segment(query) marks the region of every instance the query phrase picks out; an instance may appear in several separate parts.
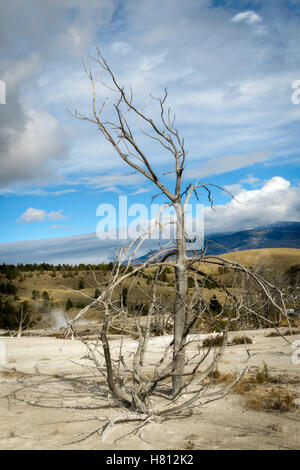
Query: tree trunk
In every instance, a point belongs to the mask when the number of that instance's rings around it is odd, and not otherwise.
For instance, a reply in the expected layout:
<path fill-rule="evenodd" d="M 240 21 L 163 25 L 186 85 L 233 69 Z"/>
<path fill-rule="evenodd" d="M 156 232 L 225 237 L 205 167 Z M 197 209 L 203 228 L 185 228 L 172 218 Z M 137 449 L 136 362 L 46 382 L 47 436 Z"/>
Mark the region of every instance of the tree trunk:
<path fill-rule="evenodd" d="M 182 375 L 185 368 L 185 353 L 183 336 L 186 322 L 186 307 L 187 285 L 186 247 L 185 240 L 185 225 L 184 212 L 180 201 L 175 204 L 176 216 L 177 255 L 177 259 L 175 267 L 176 283 L 176 292 L 174 310 L 174 341 L 173 358 L 174 362 L 173 377 L 173 394 L 175 394 L 181 389 L 184 384 L 184 378 Z"/>

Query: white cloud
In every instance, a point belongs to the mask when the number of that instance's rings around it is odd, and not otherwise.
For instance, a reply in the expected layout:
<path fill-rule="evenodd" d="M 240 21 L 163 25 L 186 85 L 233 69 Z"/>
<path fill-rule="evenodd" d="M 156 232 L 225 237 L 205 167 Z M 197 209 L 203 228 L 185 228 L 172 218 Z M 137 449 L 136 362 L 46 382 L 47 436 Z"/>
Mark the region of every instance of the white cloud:
<path fill-rule="evenodd" d="M 54 225 L 53 225 L 48 228 L 52 229 L 50 230 L 57 229 L 69 230 L 70 227 L 63 225 L 56 224 Z"/>
<path fill-rule="evenodd" d="M 242 189 L 242 188 L 241 184 L 237 183 L 235 184 L 230 185 L 226 185 L 225 184 L 224 189 L 234 196 L 237 196 L 235 195 L 239 194 Z"/>
<path fill-rule="evenodd" d="M 269 180 L 259 189 L 248 191 L 242 188 L 235 197 L 238 201 L 232 200 L 226 204 L 214 206 L 215 212 L 209 207 L 205 207 L 204 218 L 205 237 L 213 233 L 220 233 L 240 231 L 249 229 L 282 221 L 300 221 L 300 188 L 291 186 L 290 182 L 280 177 L 274 177 Z M 0 256 L 3 261 L 12 263 L 25 262 L 80 263 L 80 262 L 91 263 L 107 262 L 115 259 L 116 250 L 129 244 L 127 239 L 98 239 L 95 233 L 88 234 L 68 237 L 26 241 L 0 244 Z M 157 240 L 148 240 L 139 255 L 145 254 L 148 250 L 157 249 Z M 46 215 L 45 211 L 30 208 L 32 217 L 34 216 L 41 221 Z M 63 228 L 56 225 L 51 228 Z"/>
<path fill-rule="evenodd" d="M 265 150 L 259 150 L 257 151 L 251 152 L 244 154 L 227 156 L 209 160 L 202 163 L 201 167 L 197 168 L 191 169 L 186 170 L 183 176 L 184 178 L 199 177 L 201 176 L 221 174 L 232 171 L 242 168 L 251 166 L 257 163 L 266 161 L 270 156 L 269 151 Z"/>
<path fill-rule="evenodd" d="M 248 11 L 237 13 L 231 20 L 231 21 L 236 23 L 244 21 L 245 22 L 249 24 L 259 23 L 262 22 L 262 17 L 255 12 L 251 10 L 248 10 Z"/>
<path fill-rule="evenodd" d="M 23 20 L 23 13 L 7 2 L 1 11 L 2 24 L 0 47 L 5 59 L 0 74 L 7 73 L 8 100 L 0 143 L 3 168 L 0 179 L 4 187 L 16 182 L 27 183 L 33 179 L 39 186 L 63 175 L 78 181 L 82 177 L 106 172 L 110 176 L 119 165 L 119 159 L 93 126 L 81 121 L 73 121 L 66 115 L 63 105 L 69 95 L 79 109 L 89 113 L 91 109 L 91 91 L 89 82 L 82 70 L 80 57 L 95 53 L 94 46 L 98 43 L 122 84 L 133 86 L 134 100 L 143 106 L 150 90 L 154 96 L 160 96 L 164 87 L 169 86 L 169 104 L 176 113 L 178 128 L 185 140 L 193 166 L 200 167 L 203 161 L 226 155 L 242 155 L 259 148 L 275 148 L 277 152 L 285 150 L 292 144 L 294 148 L 300 148 L 298 126 L 300 107 L 291 104 L 291 83 L 298 78 L 300 62 L 296 52 L 300 39 L 299 16 L 292 14 L 287 2 L 281 1 L 273 9 L 270 2 L 261 2 L 258 12 L 242 7 L 234 17 L 229 2 L 221 2 L 214 8 L 208 0 L 197 2 L 193 0 L 158 0 L 122 2 L 107 0 L 43 0 L 30 0 L 27 11 L 33 10 L 36 20 L 33 26 Z M 150 143 L 143 141 L 143 148 L 147 149 L 158 168 L 169 169 L 169 158 Z M 236 158 L 232 166 L 228 157 L 226 164 L 212 160 L 210 167 L 219 173 L 247 167 L 247 160 Z M 104 87 L 99 94 L 100 101 L 111 92 Z M 252 34 L 264 26 L 263 35 Z M 117 183 L 112 181 L 106 188 L 115 188 Z M 32 149 L 30 134 L 36 143 Z M 270 159 L 277 153 L 270 151 Z M 21 51 L 18 44 L 24 45 Z"/>
<path fill-rule="evenodd" d="M 110 191 L 112 190 L 118 192 L 122 191 L 116 186 L 118 185 L 121 187 L 134 187 L 144 182 L 144 178 L 141 174 L 137 173 L 132 173 L 128 172 L 124 174 L 118 174 L 105 175 L 105 174 L 93 177 L 84 177 L 77 181 L 77 184 L 85 185 L 94 189 L 98 189 L 102 191 Z M 125 170 L 129 168 L 125 166 Z M 70 184 L 74 184 L 74 182 L 70 182 Z"/>
<path fill-rule="evenodd" d="M 141 60 L 141 62 L 138 69 L 144 72 L 148 72 L 156 67 L 162 63 L 166 55 L 166 51 L 162 53 L 155 56 L 145 57 Z"/>
<path fill-rule="evenodd" d="M 30 207 L 26 209 L 26 210 L 20 217 L 17 221 L 20 223 L 27 223 L 25 224 L 36 222 L 41 222 L 46 220 L 53 221 L 57 221 L 65 219 L 65 216 L 62 214 L 63 210 L 54 211 L 48 212 L 42 209 L 38 209 Z"/>
<path fill-rule="evenodd" d="M 250 190 L 242 189 L 235 194 L 236 200 L 232 200 L 225 205 L 215 205 L 215 213 L 208 208 L 205 209 L 205 233 L 229 232 L 250 229 L 262 225 L 272 224 L 278 221 L 300 221 L 300 188 L 291 186 L 290 182 L 280 177 L 274 177 L 264 183 L 260 189 Z"/>
<path fill-rule="evenodd" d="M 57 210 L 59 211 L 54 211 L 47 213 L 47 219 L 53 221 L 57 221 L 65 219 L 66 217 L 62 214 L 63 210 Z"/>
<path fill-rule="evenodd" d="M 124 41 L 115 41 L 117 42 L 113 42 L 111 46 L 112 51 L 116 53 L 124 54 L 130 51 L 131 48 L 130 48 L 129 44 Z"/>
<path fill-rule="evenodd" d="M 247 175 L 247 177 L 243 179 L 241 179 L 239 183 L 245 183 L 250 185 L 253 186 L 257 185 L 259 183 L 260 179 L 250 174 L 251 175 Z"/>
<path fill-rule="evenodd" d="M 136 195 L 146 193 L 151 191 L 151 189 L 149 188 L 139 188 L 139 189 L 135 191 L 132 193 L 130 194 L 132 195 Z"/>
<path fill-rule="evenodd" d="M 61 71 L 66 67 L 68 76 L 71 60 L 80 61 L 80 55 L 86 53 L 88 44 L 93 41 L 99 27 L 110 21 L 115 5 L 109 0 L 72 0 L 60 1 L 45 0 L 41 3 L 37 0 L 29 0 L 26 4 L 26 14 L 33 21 L 24 21 L 24 11 L 7 2 L 1 5 L 1 14 L 0 51 L 1 55 L 0 76 L 6 83 L 7 93 L 6 106 L 0 116 L 0 163 L 1 167 L 0 184 L 4 185 L 30 181 L 42 186 L 57 177 L 54 159 L 66 160 L 68 148 L 61 125 L 56 118 L 61 112 L 63 104 L 61 100 L 58 109 L 48 108 L 38 94 L 40 90 L 39 78 L 46 68 L 46 75 L 53 68 Z"/>
<path fill-rule="evenodd" d="M 46 211 L 44 210 L 32 208 L 28 208 L 21 216 L 18 220 L 18 222 L 23 223 L 41 222 L 42 221 L 46 218 Z"/>
<path fill-rule="evenodd" d="M 21 186 L 11 186 L 13 187 L 8 187 L 0 188 L 0 195 L 17 195 L 21 196 L 25 195 L 34 196 L 58 196 L 70 193 L 78 192 L 77 191 L 76 189 L 49 190 L 51 189 L 44 190 L 46 189 L 33 188 Z"/>
<path fill-rule="evenodd" d="M 26 83 L 27 81 L 32 79 L 32 76 L 39 74 L 41 70 L 41 63 L 39 55 L 37 53 L 33 53 L 27 60 L 20 60 L 16 63 L 6 69 L 2 77 L 6 83 L 8 83 L 10 88 L 15 89 L 22 83 Z"/>
<path fill-rule="evenodd" d="M 11 129 L 7 130 L 11 143 L 6 151 L 0 154 L 1 168 L 0 182 L 21 181 L 37 181 L 42 182 L 54 179 L 54 171 L 51 162 L 58 159 L 62 158 L 66 149 L 62 132 L 55 118 L 45 111 L 30 109 L 26 109 L 26 116 L 27 120 L 23 129 L 17 132 Z"/>
<path fill-rule="evenodd" d="M 51 263 L 59 264 L 60 263 L 95 263 L 108 262 L 115 259 L 116 253 L 116 249 L 127 245 L 126 240 L 118 242 L 115 240 L 99 240 L 95 233 L 68 237 L 61 237 L 37 240 L 29 240 L 22 242 L 17 242 L 0 244 L 0 257 L 7 262 L 16 263 L 21 261 L 30 263 L 35 262 L 43 262 L 46 260 Z M 154 247 L 153 243 L 148 246 L 150 249 Z"/>

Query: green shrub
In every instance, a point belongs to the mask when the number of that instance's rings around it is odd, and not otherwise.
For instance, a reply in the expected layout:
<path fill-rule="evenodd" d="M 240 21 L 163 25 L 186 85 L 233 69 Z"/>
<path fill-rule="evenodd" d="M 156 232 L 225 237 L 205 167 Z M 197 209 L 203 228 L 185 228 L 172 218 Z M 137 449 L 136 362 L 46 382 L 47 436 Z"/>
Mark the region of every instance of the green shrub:
<path fill-rule="evenodd" d="M 37 290 L 33 290 L 32 293 L 31 298 L 34 300 L 36 300 L 40 298 L 40 292 Z"/>
<path fill-rule="evenodd" d="M 50 300 L 48 292 L 45 290 L 42 295 L 42 297 L 44 301 L 48 301 Z"/>
<path fill-rule="evenodd" d="M 270 382 L 271 378 L 270 374 L 269 369 L 266 363 L 264 362 L 263 368 L 257 371 L 256 375 L 256 379 L 258 383 L 261 383 Z"/>
<path fill-rule="evenodd" d="M 65 308 L 66 310 L 67 311 L 68 311 L 73 308 L 73 303 L 68 297 Z"/>
<path fill-rule="evenodd" d="M 96 299 L 101 295 L 101 291 L 97 288 L 95 289 L 94 298 Z"/>
<path fill-rule="evenodd" d="M 83 303 L 77 302 L 75 306 L 75 308 L 83 309 L 85 306 Z"/>
<path fill-rule="evenodd" d="M 210 300 L 209 307 L 210 312 L 213 312 L 215 314 L 219 314 L 222 310 L 222 306 L 214 294 L 213 296 Z"/>

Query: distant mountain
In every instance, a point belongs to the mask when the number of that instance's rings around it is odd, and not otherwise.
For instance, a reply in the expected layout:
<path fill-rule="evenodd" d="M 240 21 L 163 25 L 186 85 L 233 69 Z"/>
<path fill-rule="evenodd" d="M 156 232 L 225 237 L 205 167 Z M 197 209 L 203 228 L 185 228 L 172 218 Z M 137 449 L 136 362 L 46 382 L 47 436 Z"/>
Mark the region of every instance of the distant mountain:
<path fill-rule="evenodd" d="M 300 222 L 283 222 L 234 233 L 216 234 L 212 234 L 207 237 L 213 242 L 206 242 L 207 250 L 207 254 L 219 254 L 227 251 L 238 251 L 254 249 L 269 248 L 296 248 L 300 249 Z"/>
<path fill-rule="evenodd" d="M 254 249 L 271 248 L 296 248 L 300 249 L 300 222 L 280 222 L 270 225 L 257 227 L 253 229 L 229 233 L 222 233 L 206 235 L 206 238 L 210 241 L 206 241 L 205 245 L 207 254 L 222 254 L 228 252 L 234 252 Z M 149 253 L 139 258 L 138 261 L 142 262 L 155 253 L 153 250 Z M 200 251 L 198 250 L 187 252 L 191 255 L 192 253 L 196 254 Z"/>

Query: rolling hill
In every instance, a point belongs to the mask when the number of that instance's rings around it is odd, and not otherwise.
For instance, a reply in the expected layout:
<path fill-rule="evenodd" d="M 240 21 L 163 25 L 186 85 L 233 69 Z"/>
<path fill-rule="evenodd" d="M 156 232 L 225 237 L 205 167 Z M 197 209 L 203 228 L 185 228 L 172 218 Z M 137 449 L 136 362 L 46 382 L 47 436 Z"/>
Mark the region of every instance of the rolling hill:
<path fill-rule="evenodd" d="M 300 222 L 282 222 L 267 226 L 254 228 L 254 229 L 236 232 L 219 234 L 210 234 L 206 235 L 205 248 L 207 254 L 212 255 L 252 250 L 273 249 L 281 248 L 290 249 L 290 253 L 292 257 L 300 248 Z M 138 262 L 143 262 L 156 251 L 152 251 L 147 254 L 137 259 Z M 187 252 L 191 256 L 199 253 L 199 250 L 191 250 Z"/>
<path fill-rule="evenodd" d="M 224 234 L 210 234 L 207 238 L 212 241 L 207 241 L 206 245 L 208 254 L 220 254 L 229 251 L 231 252 L 249 250 L 267 248 L 296 248 L 300 249 L 300 222 L 284 222 L 264 227 L 259 227 L 254 229 Z"/>

